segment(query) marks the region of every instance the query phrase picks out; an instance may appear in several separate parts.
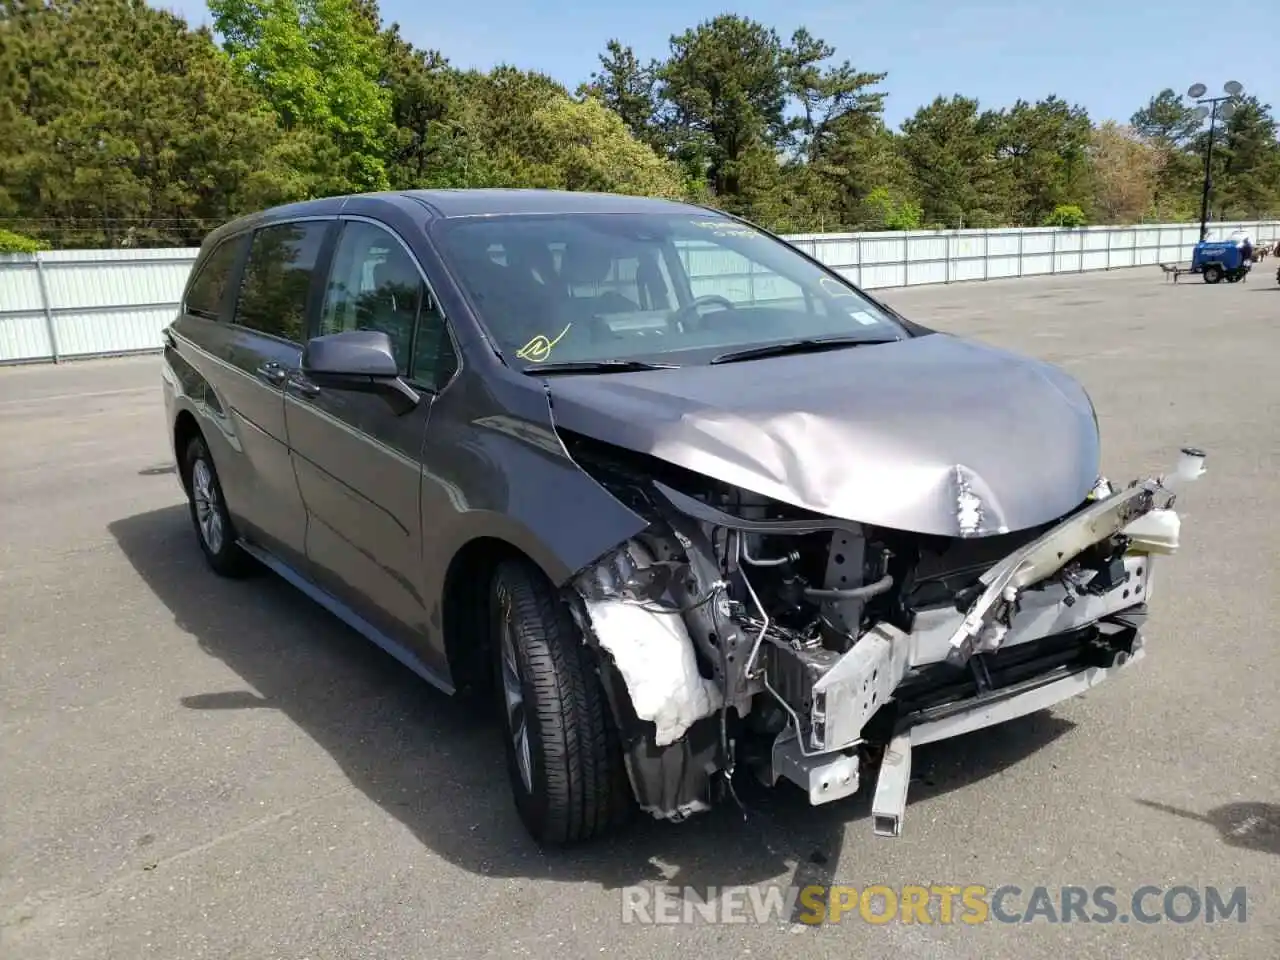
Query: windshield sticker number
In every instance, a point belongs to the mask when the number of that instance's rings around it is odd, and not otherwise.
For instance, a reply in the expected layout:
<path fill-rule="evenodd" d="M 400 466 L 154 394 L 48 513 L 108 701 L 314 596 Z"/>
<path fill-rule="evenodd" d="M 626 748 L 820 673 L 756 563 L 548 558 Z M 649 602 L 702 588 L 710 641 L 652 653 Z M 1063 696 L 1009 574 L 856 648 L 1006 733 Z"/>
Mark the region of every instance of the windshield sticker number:
<path fill-rule="evenodd" d="M 819 284 L 823 291 L 834 299 L 851 298 L 861 302 L 854 291 L 830 277 L 823 277 L 819 279 Z M 869 326 L 879 325 L 880 321 L 874 314 L 862 309 L 846 309 L 847 314 L 860 325 Z"/>
<path fill-rule="evenodd" d="M 723 237 L 757 237 L 757 231 L 746 225 L 730 221 L 708 220 L 706 221 L 693 221 L 693 225 L 705 229 L 711 230 L 714 236 Z"/>
<path fill-rule="evenodd" d="M 552 350 L 568 332 L 573 323 L 569 323 L 553 340 L 541 334 L 534 337 L 515 354 L 518 358 L 537 363 L 545 362 L 549 357 Z"/>

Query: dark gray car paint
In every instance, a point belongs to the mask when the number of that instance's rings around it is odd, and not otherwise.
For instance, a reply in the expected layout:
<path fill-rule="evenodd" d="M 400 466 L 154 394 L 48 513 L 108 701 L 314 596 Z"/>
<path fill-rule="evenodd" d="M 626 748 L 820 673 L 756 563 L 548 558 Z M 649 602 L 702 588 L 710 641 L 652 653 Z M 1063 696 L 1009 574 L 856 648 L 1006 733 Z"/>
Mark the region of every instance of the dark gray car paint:
<path fill-rule="evenodd" d="M 889 343 L 716 366 L 548 379 L 558 424 L 586 435 L 654 456 L 724 482 L 827 516 L 928 534 L 959 536 L 957 497 L 964 487 L 984 504 L 977 535 L 1022 529 L 1059 517 L 1082 501 L 1099 476 L 1100 444 L 1091 403 L 1080 385 L 1054 368 L 989 346 L 938 334 Z"/>
<path fill-rule="evenodd" d="M 260 554 L 264 548 L 291 579 L 311 592 L 359 629 L 366 623 L 390 639 L 387 648 L 448 690 L 452 685 L 441 606 L 450 566 L 466 545 L 488 538 L 523 551 L 557 584 L 646 525 L 570 461 L 554 431 L 544 385 L 502 366 L 422 231 L 428 212 L 421 203 L 394 196 L 311 202 L 229 224 L 207 238 L 201 257 L 227 235 L 291 219 L 356 215 L 378 221 L 403 239 L 426 275 L 449 326 L 460 361 L 457 375 L 438 395 L 427 391 L 414 410 L 397 415 L 385 396 L 326 385 L 316 392 L 271 386 L 253 373 L 266 360 L 276 360 L 289 374 L 284 383 L 300 376 L 302 344 L 282 342 L 228 322 L 238 275 L 220 323 L 182 313 L 170 327 L 172 349 L 166 351 L 166 403 L 172 423 L 183 410 L 194 415 L 211 448 L 233 520 Z M 309 323 L 314 334 L 318 304 L 311 304 Z"/>
<path fill-rule="evenodd" d="M 397 365 L 389 337 L 381 331 L 355 330 L 314 337 L 307 342 L 302 355 L 302 364 L 309 375 L 322 374 L 385 378 L 397 377 Z"/>
<path fill-rule="evenodd" d="M 208 438 L 234 520 L 257 548 L 265 547 L 286 573 L 354 625 L 367 624 L 410 652 L 395 654 L 448 689 L 452 683 L 442 610 L 450 569 L 467 546 L 490 539 L 522 551 L 558 584 L 647 525 L 570 460 L 556 432 L 557 423 L 810 508 L 906 528 L 954 532 L 955 503 L 948 508 L 939 476 L 958 463 L 969 469 L 975 490 L 988 498 L 988 518 L 1013 527 L 1034 524 L 1074 496 L 1077 503 L 1096 476 L 1097 443 L 1090 405 L 1075 381 L 1024 359 L 938 336 L 826 354 L 638 374 L 539 379 L 505 366 L 431 242 L 431 219 L 504 212 L 688 210 L 666 201 L 530 191 L 445 191 L 336 198 L 279 208 L 223 226 L 206 240 L 204 253 L 226 236 L 291 219 L 359 216 L 380 223 L 402 239 L 424 271 L 452 335 L 460 366 L 450 384 L 398 415 L 379 394 L 324 386 L 317 395 L 268 385 L 254 372 L 269 359 L 296 373 L 303 347 L 184 313 L 171 327 L 175 348 L 166 351 L 166 400 L 172 420 L 188 410 Z M 919 476 L 917 494 L 898 503 L 858 500 L 872 490 L 901 489 Z M 314 336 L 317 304 L 311 304 L 310 329 Z"/>
<path fill-rule="evenodd" d="M 297 368 L 301 348 L 250 332 L 199 318 L 185 317 L 173 326 L 180 354 L 198 376 L 194 388 L 202 403 L 190 405 L 201 421 L 202 430 L 218 471 L 227 505 L 243 532 L 287 562 L 298 563 L 304 558 L 307 519 L 293 475 L 285 425 L 283 383 L 273 385 L 256 372 L 272 363 L 283 371 Z M 213 416 L 214 406 L 224 415 Z"/>
<path fill-rule="evenodd" d="M 288 563 L 301 563 L 305 557 L 306 514 L 293 478 L 285 424 L 283 383 L 288 374 L 300 367 L 301 346 L 231 324 L 184 313 L 172 327 L 179 344 L 195 348 L 178 350 L 198 376 L 196 409 L 209 425 L 202 431 L 218 469 L 226 502 L 246 534 Z M 247 238 L 241 238 L 237 277 L 247 254 Z M 234 305 L 231 289 L 222 307 L 227 316 Z M 205 248 L 210 249 L 221 236 L 215 233 Z"/>
<path fill-rule="evenodd" d="M 385 632 L 403 640 L 421 633 L 424 623 L 422 589 L 418 579 L 422 564 L 423 547 L 419 500 L 421 481 L 420 452 L 432 405 L 425 401 L 403 416 L 395 415 L 386 396 L 327 384 L 313 392 L 301 393 L 291 384 L 285 389 L 285 411 L 293 468 L 309 520 L 306 539 L 306 554 L 312 577 L 320 585 Z"/>

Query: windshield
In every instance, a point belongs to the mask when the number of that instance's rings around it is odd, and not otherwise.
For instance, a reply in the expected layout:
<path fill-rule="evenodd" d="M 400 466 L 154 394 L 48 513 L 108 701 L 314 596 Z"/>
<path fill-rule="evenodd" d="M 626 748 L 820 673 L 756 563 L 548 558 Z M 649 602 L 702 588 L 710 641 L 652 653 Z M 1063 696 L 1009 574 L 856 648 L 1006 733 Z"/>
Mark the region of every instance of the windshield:
<path fill-rule="evenodd" d="M 886 311 L 788 246 L 746 225 L 708 213 L 681 214 L 586 214 L 490 217 L 442 222 L 436 235 L 441 251 L 507 362 L 521 368 L 547 363 L 629 360 L 698 365 L 739 349 L 803 339 L 838 337 L 872 342 L 904 338 L 907 332 Z"/>

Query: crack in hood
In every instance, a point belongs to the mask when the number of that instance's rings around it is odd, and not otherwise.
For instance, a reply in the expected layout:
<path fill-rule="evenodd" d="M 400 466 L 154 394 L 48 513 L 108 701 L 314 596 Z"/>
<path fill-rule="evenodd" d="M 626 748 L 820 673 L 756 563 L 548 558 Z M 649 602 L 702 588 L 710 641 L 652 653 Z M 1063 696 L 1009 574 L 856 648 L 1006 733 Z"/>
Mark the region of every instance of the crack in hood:
<path fill-rule="evenodd" d="M 719 365 L 614 374 L 552 377 L 546 380 L 557 425 L 656 458 L 794 506 L 840 519 L 941 536 L 981 536 L 1028 528 L 1060 517 L 1083 501 L 1099 476 L 1100 444 L 1093 407 L 1083 388 L 1065 372 L 1046 363 L 975 342 L 937 333 L 893 343 Z"/>

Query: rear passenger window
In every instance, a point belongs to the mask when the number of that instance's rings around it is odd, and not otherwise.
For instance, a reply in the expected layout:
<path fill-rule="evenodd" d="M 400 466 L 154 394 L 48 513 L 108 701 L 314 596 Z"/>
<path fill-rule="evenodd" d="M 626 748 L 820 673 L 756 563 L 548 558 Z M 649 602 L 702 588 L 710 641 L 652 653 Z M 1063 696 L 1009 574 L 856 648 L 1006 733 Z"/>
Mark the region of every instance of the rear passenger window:
<path fill-rule="evenodd" d="M 255 233 L 242 280 L 235 318 L 237 324 L 293 342 L 302 342 L 305 338 L 307 300 L 312 278 L 328 226 L 327 222 L 312 221 L 264 227 Z"/>
<path fill-rule="evenodd" d="M 243 237 L 235 237 L 223 241 L 207 256 L 191 284 L 186 297 L 186 308 L 188 312 L 213 319 L 219 318 L 239 252 L 243 247 Z"/>

